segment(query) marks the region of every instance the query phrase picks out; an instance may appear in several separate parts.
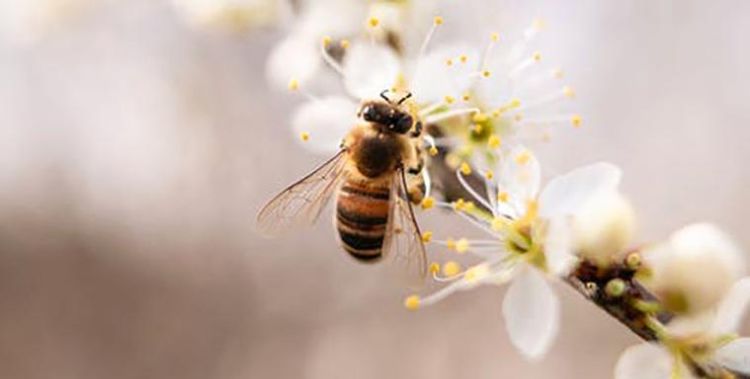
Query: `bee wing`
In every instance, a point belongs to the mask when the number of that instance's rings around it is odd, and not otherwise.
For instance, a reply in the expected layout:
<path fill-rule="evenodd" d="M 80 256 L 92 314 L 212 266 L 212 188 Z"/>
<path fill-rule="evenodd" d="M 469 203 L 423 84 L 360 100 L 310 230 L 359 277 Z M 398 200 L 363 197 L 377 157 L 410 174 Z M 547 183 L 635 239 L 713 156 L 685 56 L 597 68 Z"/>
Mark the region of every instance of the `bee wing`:
<path fill-rule="evenodd" d="M 344 174 L 346 150 L 341 149 L 337 154 L 300 180 L 286 188 L 263 207 L 257 217 L 257 227 L 260 232 L 266 235 L 276 235 L 295 226 L 315 223 L 323 208 L 333 194 Z"/>
<path fill-rule="evenodd" d="M 383 251 L 386 256 L 393 256 L 393 260 L 404 268 L 410 280 L 416 279 L 421 283 L 425 278 L 427 271 L 426 253 L 422 238 L 422 234 L 416 220 L 412 204 L 408 197 L 408 189 L 404 169 L 398 169 L 393 178 L 391 186 L 390 209 L 383 246 Z"/>

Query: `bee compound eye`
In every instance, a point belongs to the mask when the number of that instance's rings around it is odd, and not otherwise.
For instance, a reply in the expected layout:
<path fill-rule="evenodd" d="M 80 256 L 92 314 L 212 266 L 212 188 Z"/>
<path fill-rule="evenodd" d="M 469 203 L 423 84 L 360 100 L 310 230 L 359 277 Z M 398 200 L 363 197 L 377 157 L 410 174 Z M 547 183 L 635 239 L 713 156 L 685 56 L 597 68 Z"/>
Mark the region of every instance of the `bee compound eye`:
<path fill-rule="evenodd" d="M 413 122 L 413 120 L 411 116 L 407 114 L 404 114 L 396 120 L 395 127 L 395 131 L 401 133 L 405 133 L 410 130 Z"/>
<path fill-rule="evenodd" d="M 374 107 L 368 105 L 364 107 L 361 113 L 364 120 L 367 121 L 371 122 L 375 121 L 375 120 L 377 116 L 377 112 L 374 108 Z"/>

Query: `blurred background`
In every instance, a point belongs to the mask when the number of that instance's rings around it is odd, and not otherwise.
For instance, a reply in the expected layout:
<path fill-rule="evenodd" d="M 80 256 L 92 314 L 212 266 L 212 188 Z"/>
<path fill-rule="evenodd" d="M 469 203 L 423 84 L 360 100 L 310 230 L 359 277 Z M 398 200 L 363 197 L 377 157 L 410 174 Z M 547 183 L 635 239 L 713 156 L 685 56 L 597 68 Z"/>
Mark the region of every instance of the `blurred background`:
<path fill-rule="evenodd" d="M 228 22 L 196 22 L 179 3 L 162 0 L 3 0 L 0 6 L 0 377 L 5 378 L 457 378 L 595 378 L 610 377 L 618 354 L 638 339 L 565 286 L 558 286 L 563 308 L 562 333 L 542 362 L 528 363 L 510 346 L 499 309 L 504 289 L 487 287 L 457 295 L 416 313 L 403 310 L 404 288 L 384 275 L 387 268 L 356 265 L 339 250 L 327 221 L 284 239 L 266 240 L 254 234 L 254 214 L 270 196 L 324 159 L 300 148 L 289 128 L 289 112 L 303 99 L 268 88 L 264 69 L 268 52 L 286 34 L 286 24 L 243 27 L 253 17 L 229 17 Z M 718 223 L 749 249 L 750 119 L 747 102 L 750 97 L 750 1 L 634 1 L 602 2 L 593 0 L 530 2 L 502 1 L 461 1 L 468 25 L 489 21 L 488 31 L 525 26 L 534 15 L 546 18 L 548 30 L 539 38 L 545 53 L 564 67 L 577 90 L 584 128 L 557 131 L 551 143 L 536 146 L 547 178 L 588 162 L 607 160 L 624 167 L 624 186 L 639 214 L 639 241 L 657 241 L 681 225 L 701 219 Z M 445 19 L 459 19 L 454 6 Z"/>

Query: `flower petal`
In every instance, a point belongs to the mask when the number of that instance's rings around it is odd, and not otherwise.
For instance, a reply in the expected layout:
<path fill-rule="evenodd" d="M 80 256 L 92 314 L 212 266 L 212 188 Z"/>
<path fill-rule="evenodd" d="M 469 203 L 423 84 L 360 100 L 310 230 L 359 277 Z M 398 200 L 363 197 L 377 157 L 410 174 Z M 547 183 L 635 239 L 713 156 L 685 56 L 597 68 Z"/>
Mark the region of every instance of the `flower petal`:
<path fill-rule="evenodd" d="M 733 333 L 739 329 L 742 319 L 750 303 L 750 277 L 745 277 L 736 282 L 727 294 L 723 299 L 719 307 L 713 326 L 713 331 L 718 334 L 727 333 Z"/>
<path fill-rule="evenodd" d="M 292 119 L 292 127 L 297 135 L 304 133 L 308 134 L 309 140 L 304 142 L 304 146 L 314 152 L 321 153 L 332 153 L 338 151 L 341 140 L 356 121 L 356 104 L 345 97 L 332 96 L 318 100 L 310 101 L 301 105 L 295 112 Z"/>
<path fill-rule="evenodd" d="M 673 367 L 671 357 L 666 350 L 655 344 L 647 343 L 631 346 L 623 352 L 616 365 L 614 375 L 614 379 L 670 379 Z"/>
<path fill-rule="evenodd" d="M 539 197 L 540 217 L 551 218 L 555 216 L 572 215 L 588 201 L 603 191 L 616 189 L 621 179 L 621 170 L 616 165 L 600 162 L 573 170 L 566 174 L 556 177 L 549 182 Z"/>
<path fill-rule="evenodd" d="M 417 100 L 421 103 L 426 103 L 440 101 L 446 96 L 459 97 L 469 88 L 473 81 L 472 74 L 477 74 L 479 57 L 478 51 L 466 45 L 459 44 L 441 46 L 429 53 L 417 62 L 417 68 L 411 83 L 411 88 Z M 447 64 L 450 60 L 451 64 Z"/>
<path fill-rule="evenodd" d="M 369 4 L 362 2 L 346 0 L 317 0 L 304 3 L 301 16 L 296 23 L 298 28 L 304 32 L 312 34 L 318 43 L 323 36 L 327 35 L 336 39 L 354 35 L 362 30 L 362 20 L 366 19 Z"/>
<path fill-rule="evenodd" d="M 266 65 L 266 72 L 267 78 L 272 87 L 281 90 L 285 90 L 292 79 L 297 80 L 300 85 L 306 85 L 318 70 L 321 63 L 320 52 L 317 47 L 319 44 L 309 35 L 301 33 L 297 33 L 291 35 L 276 45 L 269 55 Z"/>
<path fill-rule="evenodd" d="M 381 91 L 391 88 L 396 83 L 400 70 L 399 60 L 394 51 L 387 47 L 366 42 L 359 42 L 351 46 L 343 60 L 344 80 L 345 87 L 350 94 L 361 99 L 376 98 Z"/>
<path fill-rule="evenodd" d="M 567 275 L 570 271 L 577 261 L 577 257 L 573 254 L 572 247 L 572 232 L 569 223 L 564 218 L 557 218 L 549 221 L 547 228 L 546 234 L 543 238 L 545 255 L 549 272 L 557 276 Z"/>
<path fill-rule="evenodd" d="M 750 375 L 750 338 L 739 338 L 720 348 L 716 353 L 715 358 L 717 362 L 724 367 L 733 371 L 741 373 L 746 375 Z"/>
<path fill-rule="evenodd" d="M 505 296 L 502 309 L 507 329 L 512 343 L 519 349 L 521 353 L 529 359 L 539 359 L 545 354 L 558 332 L 559 320 L 559 300 L 548 284 L 542 273 L 532 267 L 526 266 L 520 269 L 510 286 Z"/>

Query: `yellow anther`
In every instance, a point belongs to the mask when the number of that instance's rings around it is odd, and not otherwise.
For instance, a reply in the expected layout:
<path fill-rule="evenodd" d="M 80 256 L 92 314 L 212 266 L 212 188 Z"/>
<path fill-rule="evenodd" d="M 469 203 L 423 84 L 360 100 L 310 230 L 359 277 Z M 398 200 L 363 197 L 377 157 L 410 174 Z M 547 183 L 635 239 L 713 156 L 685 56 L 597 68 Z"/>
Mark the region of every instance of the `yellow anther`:
<path fill-rule="evenodd" d="M 421 205 L 422 209 L 427 210 L 433 208 L 435 203 L 435 199 L 433 197 L 429 196 L 427 197 L 426 197 L 422 200 Z"/>
<path fill-rule="evenodd" d="M 322 39 L 322 41 L 323 47 L 327 48 L 332 42 L 332 38 L 329 36 L 324 36 Z"/>
<path fill-rule="evenodd" d="M 489 148 L 494 149 L 500 147 L 501 143 L 501 139 L 499 136 L 495 135 L 491 135 L 489 138 L 487 143 Z"/>
<path fill-rule="evenodd" d="M 404 306 L 409 310 L 417 310 L 420 306 L 421 298 L 417 295 L 412 295 L 407 297 L 404 301 Z"/>
<path fill-rule="evenodd" d="M 509 196 L 508 192 L 504 191 L 502 191 L 498 192 L 497 200 L 504 203 L 508 202 L 509 198 Z"/>
<path fill-rule="evenodd" d="M 494 177 L 494 172 L 491 170 L 487 170 L 484 175 L 487 180 L 492 180 Z"/>
<path fill-rule="evenodd" d="M 492 115 L 493 118 L 497 118 L 501 116 L 502 112 L 502 110 L 498 109 L 494 109 L 496 110 L 493 110 L 491 115 Z"/>
<path fill-rule="evenodd" d="M 570 98 L 576 97 L 575 96 L 575 92 L 572 87 L 566 86 L 564 86 L 562 90 L 565 97 Z"/>
<path fill-rule="evenodd" d="M 291 91 L 295 91 L 299 89 L 299 83 L 297 79 L 293 78 L 289 81 L 288 85 L 288 89 Z"/>
<path fill-rule="evenodd" d="M 468 56 L 463 54 L 459 56 L 459 59 L 461 63 L 466 63 L 468 60 Z"/>
<path fill-rule="evenodd" d="M 580 115 L 576 114 L 576 115 L 571 116 L 571 122 L 573 126 L 577 128 L 581 126 L 582 122 L 582 119 Z"/>
<path fill-rule="evenodd" d="M 521 106 L 521 103 L 520 99 L 516 98 L 515 98 L 511 100 L 509 104 L 510 108 L 517 108 Z"/>
<path fill-rule="evenodd" d="M 446 247 L 450 250 L 455 250 L 456 246 L 456 243 L 454 239 L 450 238 L 449 237 L 446 241 Z"/>
<path fill-rule="evenodd" d="M 489 274 L 489 270 L 485 264 L 482 264 L 469 268 L 464 275 L 464 280 L 470 283 L 474 283 L 485 278 Z"/>
<path fill-rule="evenodd" d="M 454 97 L 447 95 L 449 96 L 445 96 L 444 99 L 445 103 L 450 104 L 454 103 L 455 102 L 455 98 L 452 98 Z"/>
<path fill-rule="evenodd" d="M 467 252 L 470 246 L 469 242 L 466 238 L 462 238 L 457 241 L 456 242 L 455 249 L 457 252 L 462 254 Z"/>
<path fill-rule="evenodd" d="M 453 64 L 453 60 L 449 58 L 447 60 L 446 58 L 445 64 L 448 66 L 452 66 Z"/>
<path fill-rule="evenodd" d="M 488 70 L 483 70 L 482 72 L 482 76 L 486 78 L 489 78 L 491 76 L 491 72 Z"/>
<path fill-rule="evenodd" d="M 433 232 L 429 231 L 425 231 L 424 233 L 423 231 L 421 238 L 423 243 L 428 243 L 432 240 L 433 234 Z"/>
<path fill-rule="evenodd" d="M 310 136 L 311 135 L 307 132 L 301 132 L 300 135 L 301 140 L 305 142 L 307 142 L 309 140 Z"/>
<path fill-rule="evenodd" d="M 514 159 L 517 164 L 520 165 L 524 165 L 528 163 L 531 159 L 532 157 L 531 153 L 527 150 L 523 150 L 516 155 Z"/>
<path fill-rule="evenodd" d="M 440 16 L 435 16 L 434 19 L 434 24 L 437 25 L 442 25 L 444 21 L 444 19 Z"/>
<path fill-rule="evenodd" d="M 460 167 L 460 170 L 462 174 L 466 176 L 471 175 L 472 171 L 471 167 L 470 166 L 467 162 L 463 162 Z"/>
<path fill-rule="evenodd" d="M 472 121 L 475 123 L 483 123 L 487 121 L 488 121 L 489 117 L 486 114 L 482 113 L 477 113 L 472 116 Z"/>
<path fill-rule="evenodd" d="M 473 201 L 467 201 L 466 203 L 465 201 L 464 211 L 470 213 L 476 210 L 476 206 Z"/>
<path fill-rule="evenodd" d="M 465 210 L 465 206 L 466 202 L 463 199 L 459 198 L 459 199 L 453 202 L 452 206 L 455 211 L 461 211 Z"/>
<path fill-rule="evenodd" d="M 542 58 L 542 57 L 541 53 L 537 51 L 532 54 L 532 57 L 535 62 L 539 62 Z"/>
<path fill-rule="evenodd" d="M 340 47 L 344 49 L 347 49 L 350 45 L 350 41 L 346 39 L 342 39 L 340 42 Z"/>
<path fill-rule="evenodd" d="M 428 272 L 434 275 L 435 274 L 439 273 L 441 268 L 439 263 L 433 262 L 429 265 Z"/>
<path fill-rule="evenodd" d="M 437 155 L 439 151 L 438 151 L 437 147 L 433 146 L 431 146 L 428 150 L 429 155 L 431 156 L 435 156 Z"/>
<path fill-rule="evenodd" d="M 483 128 L 481 124 L 473 124 L 472 129 L 472 130 L 475 134 L 479 134 L 482 132 Z"/>
<path fill-rule="evenodd" d="M 508 223 L 507 219 L 499 217 L 494 217 L 491 223 L 491 226 L 492 230 L 497 231 L 503 231 Z"/>
<path fill-rule="evenodd" d="M 373 28 L 377 27 L 380 23 L 380 20 L 376 17 L 370 17 L 368 20 L 368 25 Z"/>
<path fill-rule="evenodd" d="M 500 38 L 500 37 L 499 33 L 495 32 L 494 32 L 492 33 L 491 34 L 491 40 L 494 42 L 498 42 Z"/>
<path fill-rule="evenodd" d="M 471 98 L 471 94 L 468 92 L 467 92 L 462 95 L 462 100 L 465 101 L 465 102 L 470 100 Z"/>
<path fill-rule="evenodd" d="M 563 78 L 564 76 L 564 72 L 562 69 L 558 68 L 557 68 L 553 70 L 553 77 L 559 79 Z"/>
<path fill-rule="evenodd" d="M 447 277 L 451 277 L 455 276 L 459 274 L 461 270 L 461 265 L 457 262 L 453 261 L 449 261 L 445 263 L 444 263 L 442 267 L 442 271 L 443 275 Z"/>

